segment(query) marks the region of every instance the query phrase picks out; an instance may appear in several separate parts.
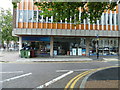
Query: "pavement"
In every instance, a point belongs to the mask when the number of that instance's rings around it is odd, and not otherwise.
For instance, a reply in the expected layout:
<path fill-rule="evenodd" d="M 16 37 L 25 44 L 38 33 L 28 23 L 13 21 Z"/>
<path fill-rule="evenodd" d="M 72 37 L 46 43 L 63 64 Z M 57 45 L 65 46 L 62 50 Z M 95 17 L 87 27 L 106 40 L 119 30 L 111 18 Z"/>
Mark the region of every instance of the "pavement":
<path fill-rule="evenodd" d="M 96 60 L 100 61 L 101 60 L 110 61 L 115 60 L 113 61 L 118 60 L 119 60 L 118 57 L 119 56 L 100 56 L 98 60 L 96 57 L 97 56 L 88 56 L 90 57 L 84 56 L 55 56 L 51 58 L 52 57 L 41 57 L 27 58 L 22 58 L 19 56 L 19 52 L 17 51 L 3 51 L 5 52 L 0 52 L 0 61 L 2 62 L 6 62 L 19 61 L 17 62 L 22 61 L 26 61 L 41 62 L 69 62 L 67 61 L 71 62 L 75 62 L 79 61 L 77 62 L 82 61 L 96 61 L 94 60 L 98 61 Z"/>
<path fill-rule="evenodd" d="M 120 90 L 120 83 L 119 85 L 120 80 L 119 76 L 118 72 L 119 74 L 120 67 L 113 67 L 115 68 L 110 68 L 102 70 L 96 72 L 91 74 L 92 75 L 89 75 L 85 82 L 83 86 L 85 87 L 83 88 L 107 88 L 105 89 L 109 88 L 113 88 L 118 90 L 119 88 Z"/>

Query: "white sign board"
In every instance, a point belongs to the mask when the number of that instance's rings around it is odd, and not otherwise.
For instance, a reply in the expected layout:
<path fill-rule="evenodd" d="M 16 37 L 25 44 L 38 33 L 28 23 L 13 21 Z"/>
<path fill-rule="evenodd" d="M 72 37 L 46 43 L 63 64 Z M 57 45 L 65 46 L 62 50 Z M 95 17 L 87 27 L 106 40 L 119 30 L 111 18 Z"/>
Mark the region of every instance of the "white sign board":
<path fill-rule="evenodd" d="M 72 50 L 72 54 L 75 55 L 76 55 L 76 48 L 73 48 Z"/>
<path fill-rule="evenodd" d="M 78 48 L 78 55 L 82 55 L 82 48 Z"/>
<path fill-rule="evenodd" d="M 57 53 L 57 50 L 54 50 L 54 54 L 56 57 Z"/>

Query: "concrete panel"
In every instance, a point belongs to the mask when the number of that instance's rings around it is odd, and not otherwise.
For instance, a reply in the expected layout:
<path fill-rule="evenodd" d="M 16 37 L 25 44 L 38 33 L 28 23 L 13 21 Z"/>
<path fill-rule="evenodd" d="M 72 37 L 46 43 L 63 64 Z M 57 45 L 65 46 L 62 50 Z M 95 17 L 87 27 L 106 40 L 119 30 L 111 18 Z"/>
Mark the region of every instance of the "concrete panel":
<path fill-rule="evenodd" d="M 14 34 L 18 33 L 17 32 L 16 28 L 14 31 Z"/>
<path fill-rule="evenodd" d="M 27 29 L 26 31 L 26 29 L 21 29 L 22 33 L 21 31 L 22 34 L 26 34 Z"/>
<path fill-rule="evenodd" d="M 81 36 L 84 36 L 85 34 L 84 30 L 81 30 Z"/>
<path fill-rule="evenodd" d="M 12 36 L 17 36 L 15 34 L 15 30 L 12 31 Z"/>
<path fill-rule="evenodd" d="M 62 32 L 61 29 L 57 29 L 56 31 L 54 30 L 52 34 L 55 35 L 56 34 L 57 35 L 61 35 Z"/>
<path fill-rule="evenodd" d="M 104 36 L 104 29 L 102 32 L 102 36 Z"/>
<path fill-rule="evenodd" d="M 31 34 L 34 35 L 38 34 L 36 33 L 36 29 L 32 29 L 32 30 Z"/>
<path fill-rule="evenodd" d="M 71 30 L 67 29 L 66 32 L 67 30 L 67 34 L 65 35 L 70 35 Z"/>
<path fill-rule="evenodd" d="M 117 37 L 118 35 L 116 31 L 111 31 L 111 37 Z"/>
<path fill-rule="evenodd" d="M 107 35 L 105 36 L 110 36 L 110 32 L 108 31 L 107 30 Z"/>
<path fill-rule="evenodd" d="M 99 31 L 97 30 L 94 31 L 94 36 L 95 36 L 99 35 Z"/>
<path fill-rule="evenodd" d="M 99 36 L 102 36 L 103 35 L 102 31 L 99 31 Z"/>
<path fill-rule="evenodd" d="M 46 35 L 47 34 L 46 31 L 48 30 L 44 29 L 41 29 L 41 35 Z"/>
<path fill-rule="evenodd" d="M 120 37 L 120 31 L 118 31 L 118 37 Z"/>
<path fill-rule="evenodd" d="M 12 32 L 12 36 L 17 36 L 15 34 L 17 33 L 16 29 L 13 29 Z"/>
<path fill-rule="evenodd" d="M 51 35 L 51 29 L 47 29 L 46 31 L 47 35 Z"/>
<path fill-rule="evenodd" d="M 118 5 L 118 28 L 120 32 L 120 2 Z"/>
<path fill-rule="evenodd" d="M 24 34 L 31 35 L 56 35 L 71 36 L 97 36 L 97 34 L 100 36 L 117 37 L 119 36 L 120 38 L 120 32 L 119 34 L 120 31 L 109 31 L 105 30 L 107 31 L 103 30 L 98 30 L 100 31 L 96 30 L 76 30 L 62 29 L 15 29 L 13 30 L 16 35 L 26 35 Z"/>
<path fill-rule="evenodd" d="M 21 29 L 17 29 L 17 34 L 22 34 L 21 31 Z"/>
<path fill-rule="evenodd" d="M 51 29 L 51 35 L 57 35 L 57 29 Z"/>
<path fill-rule="evenodd" d="M 90 34 L 92 34 L 92 30 L 89 30 L 89 36 L 93 36 Z"/>
<path fill-rule="evenodd" d="M 102 35 L 103 37 L 104 35 L 104 30 L 101 31 Z"/>
<path fill-rule="evenodd" d="M 61 33 L 62 35 L 66 35 L 67 33 L 67 29 L 61 29 Z"/>
<path fill-rule="evenodd" d="M 90 31 L 89 30 L 85 30 L 86 32 L 86 36 L 89 36 L 90 35 Z"/>
<path fill-rule="evenodd" d="M 41 29 L 36 29 L 36 33 L 37 35 L 41 35 Z"/>
<path fill-rule="evenodd" d="M 81 36 L 81 30 L 76 30 L 76 36 Z"/>
<path fill-rule="evenodd" d="M 95 36 L 95 34 L 94 30 L 89 30 L 90 34 L 90 36 Z"/>
<path fill-rule="evenodd" d="M 118 36 L 118 31 L 116 31 L 115 34 L 115 36 L 119 37 Z"/>
<path fill-rule="evenodd" d="M 115 32 L 113 31 L 111 31 L 111 36 L 115 36 Z"/>
<path fill-rule="evenodd" d="M 103 35 L 104 36 L 106 36 L 106 31 L 102 31 L 104 32 Z"/>
<path fill-rule="evenodd" d="M 75 30 L 71 30 L 71 35 L 74 36 L 75 36 Z"/>
<path fill-rule="evenodd" d="M 27 29 L 26 34 L 31 35 L 31 29 Z"/>
<path fill-rule="evenodd" d="M 107 36 L 110 36 L 110 31 L 107 31 Z"/>

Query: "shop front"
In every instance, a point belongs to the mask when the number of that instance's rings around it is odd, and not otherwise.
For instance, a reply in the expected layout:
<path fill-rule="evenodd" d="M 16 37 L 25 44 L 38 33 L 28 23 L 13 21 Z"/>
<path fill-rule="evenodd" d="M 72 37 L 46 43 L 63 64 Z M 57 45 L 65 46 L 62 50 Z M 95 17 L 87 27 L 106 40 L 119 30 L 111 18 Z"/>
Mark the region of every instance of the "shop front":
<path fill-rule="evenodd" d="M 62 56 L 60 55 L 65 56 L 89 56 L 96 55 L 97 50 L 99 51 L 99 55 L 118 55 L 118 39 L 114 38 L 99 38 L 98 42 L 97 44 L 97 39 L 95 38 L 78 37 L 52 37 L 52 41 L 51 42 L 51 37 L 43 37 L 27 36 L 23 36 L 22 39 L 22 49 L 25 49 L 34 50 L 35 56 Z"/>
<path fill-rule="evenodd" d="M 35 56 L 49 56 L 50 54 L 50 37 L 34 37 L 24 36 L 26 37 L 22 37 L 22 42 L 23 40 L 22 45 L 22 49 L 34 50 Z"/>
<path fill-rule="evenodd" d="M 78 56 L 83 56 L 84 55 L 85 57 L 86 53 L 86 49 L 85 38 L 75 37 L 55 37 L 54 40 L 54 52 L 55 50 L 54 55 L 63 55 Z"/>
<path fill-rule="evenodd" d="M 90 52 L 89 50 L 91 56 L 92 55 L 96 55 L 96 51 L 98 48 L 99 54 L 100 55 L 104 56 L 111 55 L 118 55 L 118 39 L 116 38 L 99 38 L 98 41 L 98 46 L 97 44 L 97 40 L 98 39 L 94 38 L 92 40 L 91 38 L 90 45 Z"/>
<path fill-rule="evenodd" d="M 77 37 L 55 37 L 54 40 L 54 55 L 65 55 L 76 56 L 89 56 L 96 55 L 97 53 L 97 49 L 99 54 L 99 55 L 103 56 L 108 55 L 118 55 L 118 39 L 116 38 L 102 38 L 96 39 L 98 38 L 93 38 Z M 88 51 L 88 55 L 87 55 L 87 51 Z M 98 40 L 98 44 L 97 42 Z"/>

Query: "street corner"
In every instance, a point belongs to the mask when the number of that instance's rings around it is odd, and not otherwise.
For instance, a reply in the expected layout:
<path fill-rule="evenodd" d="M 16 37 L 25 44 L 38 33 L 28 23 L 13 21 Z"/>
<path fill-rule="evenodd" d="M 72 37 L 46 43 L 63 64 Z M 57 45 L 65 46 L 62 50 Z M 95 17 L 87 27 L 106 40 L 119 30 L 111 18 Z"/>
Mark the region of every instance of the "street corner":
<path fill-rule="evenodd" d="M 120 59 L 118 58 L 103 58 L 104 61 L 120 61 Z"/>
<path fill-rule="evenodd" d="M 101 69 L 101 70 L 94 72 L 85 77 L 82 82 L 80 86 L 80 88 L 86 88 L 84 89 L 91 88 L 114 88 L 118 89 L 119 87 L 120 77 L 119 79 L 118 73 L 120 69 L 120 67 L 111 67 L 109 68 Z"/>

